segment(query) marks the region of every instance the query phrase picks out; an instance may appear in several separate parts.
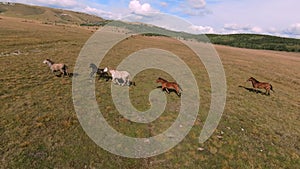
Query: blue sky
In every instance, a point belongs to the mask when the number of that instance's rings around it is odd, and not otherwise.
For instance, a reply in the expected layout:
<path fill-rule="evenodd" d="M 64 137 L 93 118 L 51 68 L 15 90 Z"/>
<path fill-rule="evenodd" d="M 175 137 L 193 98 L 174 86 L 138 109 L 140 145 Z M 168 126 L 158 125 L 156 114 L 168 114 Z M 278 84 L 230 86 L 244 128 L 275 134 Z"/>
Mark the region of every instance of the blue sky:
<path fill-rule="evenodd" d="M 193 24 L 194 33 L 216 33 L 220 34 L 237 33 L 250 33 L 267 34 L 288 37 L 300 38 L 300 0 L 10 0 L 10 2 L 16 2 L 34 5 L 40 5 L 84 12 L 96 15 L 108 19 L 119 19 L 128 14 L 149 15 L 153 12 L 173 15 L 184 19 Z"/>

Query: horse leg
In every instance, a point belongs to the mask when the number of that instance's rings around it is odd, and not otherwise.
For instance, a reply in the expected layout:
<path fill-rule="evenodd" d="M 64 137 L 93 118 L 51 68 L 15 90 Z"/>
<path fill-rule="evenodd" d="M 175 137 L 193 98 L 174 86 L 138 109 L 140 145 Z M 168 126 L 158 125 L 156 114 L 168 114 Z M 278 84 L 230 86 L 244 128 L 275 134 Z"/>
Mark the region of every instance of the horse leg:
<path fill-rule="evenodd" d="M 112 82 L 115 84 L 116 84 L 116 80 L 113 76 L 112 78 Z"/>
<path fill-rule="evenodd" d="M 105 76 L 106 82 L 109 81 L 109 76 Z"/>
<path fill-rule="evenodd" d="M 98 80 L 100 80 L 102 76 L 102 74 L 99 74 L 98 76 Z"/>
<path fill-rule="evenodd" d="M 52 74 L 55 75 L 55 71 L 51 69 Z"/>
<path fill-rule="evenodd" d="M 177 95 L 180 96 L 181 96 L 181 93 L 178 87 L 176 90 Z"/>
<path fill-rule="evenodd" d="M 119 83 L 117 79 L 115 77 L 114 82 L 114 84 L 118 84 Z"/>
<path fill-rule="evenodd" d="M 181 95 L 181 92 L 179 91 L 178 90 L 177 94 L 180 98 Z"/>
<path fill-rule="evenodd" d="M 94 74 L 95 72 L 93 70 L 90 74 L 90 79 Z"/>
<path fill-rule="evenodd" d="M 123 78 L 122 77 L 123 83 L 120 85 L 123 86 L 126 84 L 126 80 Z"/>
<path fill-rule="evenodd" d="M 269 95 L 270 95 L 270 90 L 268 89 L 266 89 L 266 94 Z"/>
<path fill-rule="evenodd" d="M 119 79 L 116 78 L 115 80 L 117 84 L 121 86 L 121 82 L 120 84 Z"/>
<path fill-rule="evenodd" d="M 105 81 L 108 81 L 113 78 L 107 74 L 106 77 L 107 80 Z"/>
<path fill-rule="evenodd" d="M 130 80 L 128 76 L 126 81 L 128 86 L 130 86 Z"/>
<path fill-rule="evenodd" d="M 164 92 L 165 87 L 163 85 L 162 88 L 162 92 Z"/>
<path fill-rule="evenodd" d="M 65 72 L 65 70 L 61 69 L 60 70 L 60 71 L 62 75 L 63 79 L 64 78 Z"/>
<path fill-rule="evenodd" d="M 168 94 L 170 93 L 167 87 L 165 88 Z"/>
<path fill-rule="evenodd" d="M 106 83 L 109 79 L 109 78 L 106 72 L 103 73 L 103 78 L 106 79 Z"/>
<path fill-rule="evenodd" d="M 123 82 L 121 85 L 122 86 L 126 85 L 127 83 L 127 82 L 126 78 L 121 77 L 123 78 L 121 78 Z"/>
<path fill-rule="evenodd" d="M 69 77 L 69 74 L 67 69 L 65 69 L 65 72 L 68 77 Z"/>

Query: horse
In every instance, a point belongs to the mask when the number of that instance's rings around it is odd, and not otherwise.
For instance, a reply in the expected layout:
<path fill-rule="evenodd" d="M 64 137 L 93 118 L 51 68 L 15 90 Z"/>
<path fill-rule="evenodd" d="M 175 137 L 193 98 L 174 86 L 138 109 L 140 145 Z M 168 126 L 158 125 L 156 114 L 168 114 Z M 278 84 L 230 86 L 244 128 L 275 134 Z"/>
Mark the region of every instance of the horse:
<path fill-rule="evenodd" d="M 136 86 L 136 83 L 133 81 L 129 81 L 129 84 L 127 83 L 128 86 Z M 116 78 L 115 80 L 119 82 L 120 83 L 124 83 L 123 79 L 120 79 Z"/>
<path fill-rule="evenodd" d="M 67 65 L 66 65 L 63 63 L 55 63 L 49 59 L 47 59 L 43 61 L 43 63 L 48 65 L 49 66 L 52 73 L 54 74 L 54 72 L 59 71 L 64 75 L 62 76 L 63 78 L 65 74 L 69 76 L 69 74 L 67 70 L 68 69 Z"/>
<path fill-rule="evenodd" d="M 110 78 L 111 80 L 111 78 L 108 73 L 107 70 L 108 72 L 108 68 L 104 67 L 106 68 L 102 69 L 98 68 L 95 64 L 91 63 L 89 67 L 89 68 L 93 69 L 92 70 L 90 74 L 90 78 L 91 77 L 96 73 L 98 76 L 99 74 L 98 81 L 101 77 L 102 78 L 106 79 L 107 82 Z"/>
<path fill-rule="evenodd" d="M 271 89 L 274 93 L 275 91 L 273 89 L 272 85 L 270 83 L 264 82 L 260 82 L 254 78 L 252 77 L 250 77 L 247 81 L 247 82 L 250 81 L 252 82 L 252 85 L 254 89 L 264 89 L 266 90 L 265 94 L 270 95 L 270 91 Z"/>
<path fill-rule="evenodd" d="M 175 82 L 169 82 L 166 80 L 160 77 L 156 80 L 156 83 L 161 83 L 162 87 L 162 92 L 165 89 L 169 95 L 169 93 L 170 93 L 168 89 L 170 89 L 175 90 L 177 95 L 180 96 L 181 96 L 181 91 L 183 91 L 180 86 L 180 85 Z"/>
<path fill-rule="evenodd" d="M 130 86 L 130 74 L 126 71 L 125 71 L 109 70 L 109 71 L 112 76 L 112 81 L 116 84 L 123 86 L 126 85 Z M 123 82 L 124 83 L 120 83 L 119 80 L 120 78 Z"/>

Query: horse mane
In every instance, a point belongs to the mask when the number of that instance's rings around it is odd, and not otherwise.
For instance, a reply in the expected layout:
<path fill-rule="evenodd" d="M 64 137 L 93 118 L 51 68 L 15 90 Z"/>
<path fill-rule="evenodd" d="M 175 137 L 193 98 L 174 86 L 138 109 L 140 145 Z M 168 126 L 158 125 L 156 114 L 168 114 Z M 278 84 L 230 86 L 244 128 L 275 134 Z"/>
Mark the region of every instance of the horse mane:
<path fill-rule="evenodd" d="M 52 64 L 54 64 L 54 62 L 49 59 L 45 59 Z"/>
<path fill-rule="evenodd" d="M 97 66 L 93 63 L 91 63 L 90 66 L 92 68 L 96 68 L 97 70 Z"/>
<path fill-rule="evenodd" d="M 157 79 L 162 80 L 166 82 L 168 82 L 168 81 L 160 77 Z"/>
<path fill-rule="evenodd" d="M 256 83 L 260 82 L 253 77 L 248 78 L 251 79 L 255 81 Z"/>

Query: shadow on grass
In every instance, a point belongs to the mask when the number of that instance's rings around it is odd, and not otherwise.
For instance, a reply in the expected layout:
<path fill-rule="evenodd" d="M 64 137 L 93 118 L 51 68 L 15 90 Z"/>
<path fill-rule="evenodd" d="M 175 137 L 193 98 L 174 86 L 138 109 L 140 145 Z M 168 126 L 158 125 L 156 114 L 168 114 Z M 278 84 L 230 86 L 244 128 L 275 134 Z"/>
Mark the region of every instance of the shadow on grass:
<path fill-rule="evenodd" d="M 238 87 L 245 89 L 250 92 L 252 92 L 258 94 L 269 96 L 269 95 L 266 94 L 266 93 L 259 90 L 253 88 L 249 88 L 244 86 L 239 85 Z"/>
<path fill-rule="evenodd" d="M 80 75 L 77 73 L 69 73 L 69 75 L 64 75 L 66 77 L 76 77 Z M 62 77 L 63 75 L 64 74 L 57 74 L 54 76 L 58 77 Z"/>
<path fill-rule="evenodd" d="M 98 76 L 98 80 L 104 79 L 107 83 L 109 80 L 112 80 L 112 76 Z"/>

